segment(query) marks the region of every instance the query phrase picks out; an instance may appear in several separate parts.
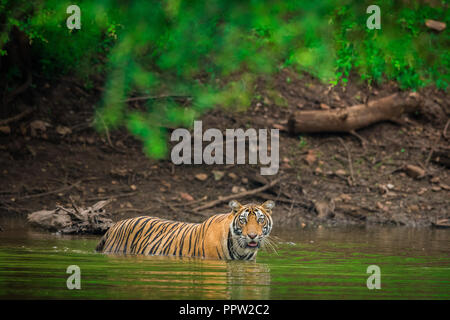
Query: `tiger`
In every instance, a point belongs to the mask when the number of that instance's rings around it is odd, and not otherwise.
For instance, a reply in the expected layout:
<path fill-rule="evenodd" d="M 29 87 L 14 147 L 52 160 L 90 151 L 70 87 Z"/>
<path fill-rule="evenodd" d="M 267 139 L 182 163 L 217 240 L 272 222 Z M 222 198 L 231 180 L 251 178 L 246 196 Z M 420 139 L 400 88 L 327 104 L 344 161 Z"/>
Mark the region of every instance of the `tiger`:
<path fill-rule="evenodd" d="M 155 217 L 143 216 L 124 220 L 114 223 L 101 239 L 96 248 L 96 252 L 109 253 L 176 256 L 183 257 L 197 257 L 222 260 L 254 260 L 259 249 L 265 245 L 273 226 L 272 211 L 275 205 L 274 201 L 269 200 L 259 205 L 251 203 L 243 206 L 236 199 L 229 202 L 231 212 L 223 214 L 217 214 L 210 217 L 201 223 L 190 223 L 174 221 Z"/>

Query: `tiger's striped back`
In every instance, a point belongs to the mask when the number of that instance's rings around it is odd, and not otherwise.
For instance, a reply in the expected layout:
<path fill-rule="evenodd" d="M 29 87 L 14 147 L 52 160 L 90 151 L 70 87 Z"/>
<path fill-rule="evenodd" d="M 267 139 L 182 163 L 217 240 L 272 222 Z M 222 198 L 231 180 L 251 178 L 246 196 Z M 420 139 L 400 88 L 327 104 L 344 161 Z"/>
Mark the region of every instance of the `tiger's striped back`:
<path fill-rule="evenodd" d="M 207 235 L 211 225 L 217 227 L 216 224 L 229 218 L 227 214 L 223 214 L 213 216 L 202 223 L 186 223 L 167 220 L 154 217 L 150 217 L 144 216 L 121 221 L 112 226 L 104 236 L 96 250 L 107 253 L 142 254 L 147 255 L 170 255 L 190 257 L 208 257 L 220 259 L 226 256 L 227 248 L 222 247 L 223 243 L 212 242 L 208 242 Z M 224 232 L 229 230 L 217 230 L 218 233 Z"/>

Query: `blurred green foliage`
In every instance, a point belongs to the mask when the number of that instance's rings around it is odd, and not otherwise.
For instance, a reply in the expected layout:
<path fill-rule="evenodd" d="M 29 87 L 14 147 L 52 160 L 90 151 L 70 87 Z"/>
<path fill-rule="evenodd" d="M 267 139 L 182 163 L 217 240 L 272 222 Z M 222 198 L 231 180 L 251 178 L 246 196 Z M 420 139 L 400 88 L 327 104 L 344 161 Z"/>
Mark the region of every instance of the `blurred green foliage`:
<path fill-rule="evenodd" d="M 66 9 L 72 2 L 61 0 L 0 0 L 0 18 L 2 25 L 0 33 L 0 54 L 5 55 L 10 32 L 14 26 L 26 33 L 32 43 L 34 60 L 38 60 L 42 73 L 72 73 L 88 82 L 89 77 L 95 74 L 106 75 L 105 93 L 98 111 L 98 129 L 126 126 L 133 134 L 142 139 L 146 153 L 152 157 L 161 158 L 167 154 L 167 127 L 191 125 L 194 118 L 207 109 L 218 106 L 240 108 L 246 107 L 252 102 L 254 83 L 258 76 L 271 74 L 284 67 L 290 67 L 300 72 L 308 72 L 333 85 L 346 84 L 351 74 L 357 75 L 370 86 L 388 80 L 397 81 L 403 89 L 414 89 L 433 84 L 445 91 L 450 83 L 448 71 L 450 66 L 449 28 L 438 34 L 426 28 L 423 20 L 432 19 L 450 23 L 448 2 L 444 1 L 435 7 L 420 2 L 386 0 L 376 1 L 381 9 L 381 30 L 369 30 L 366 26 L 368 1 L 339 1 L 219 0 L 199 1 L 195 0 L 75 1 L 81 9 L 81 30 L 68 30 L 66 26 Z M 132 108 L 126 101 L 130 96 L 153 96 L 148 100 L 145 111 Z M 189 97 L 191 102 L 188 108 L 176 102 L 179 96 Z"/>

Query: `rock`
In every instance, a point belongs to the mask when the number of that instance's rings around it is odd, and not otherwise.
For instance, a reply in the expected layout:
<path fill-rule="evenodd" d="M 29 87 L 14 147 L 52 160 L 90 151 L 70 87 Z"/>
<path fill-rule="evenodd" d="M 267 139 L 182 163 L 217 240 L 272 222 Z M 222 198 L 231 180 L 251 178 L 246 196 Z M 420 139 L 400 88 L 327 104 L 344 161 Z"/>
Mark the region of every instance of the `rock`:
<path fill-rule="evenodd" d="M 447 185 L 443 183 L 439 183 L 441 184 L 439 186 L 443 189 L 449 191 L 450 191 L 450 186 Z"/>
<path fill-rule="evenodd" d="M 126 147 L 123 141 L 121 140 L 119 140 L 114 144 L 119 148 L 125 149 Z"/>
<path fill-rule="evenodd" d="M 409 176 L 416 179 L 420 179 L 424 177 L 426 173 L 423 169 L 417 166 L 408 164 L 404 166 L 404 170 L 408 176 Z"/>
<path fill-rule="evenodd" d="M 164 180 L 162 180 L 161 183 L 163 185 L 168 189 L 172 188 L 171 187 L 171 184 L 168 182 Z"/>
<path fill-rule="evenodd" d="M 93 144 L 95 143 L 95 139 L 92 137 L 86 137 L 86 139 L 85 139 L 87 143 L 92 145 Z"/>
<path fill-rule="evenodd" d="M 216 181 L 220 181 L 223 178 L 225 173 L 222 171 L 213 170 L 212 172 L 214 177 L 215 182 Z"/>
<path fill-rule="evenodd" d="M 38 132 L 44 133 L 48 127 L 52 126 L 47 122 L 40 120 L 35 120 L 31 122 L 29 126 L 30 126 L 31 133 L 30 133 L 32 137 L 36 137 Z"/>
<path fill-rule="evenodd" d="M 232 172 L 228 174 L 228 178 L 229 177 L 233 180 L 237 180 L 238 178 L 238 177 L 234 172 L 233 174 Z"/>
<path fill-rule="evenodd" d="M 8 126 L 0 126 L 0 133 L 2 133 L 6 135 L 9 135 L 11 132 L 11 128 Z"/>
<path fill-rule="evenodd" d="M 28 215 L 28 222 L 33 225 L 42 227 L 51 231 L 57 231 L 65 228 L 71 226 L 71 219 L 69 215 L 63 212 L 59 212 L 62 214 L 55 214 L 55 210 L 42 210 L 40 211 L 34 212 Z"/>
<path fill-rule="evenodd" d="M 347 202 L 351 201 L 352 198 L 351 197 L 349 194 L 342 194 L 340 195 L 333 200 L 338 201 Z"/>
<path fill-rule="evenodd" d="M 406 215 L 402 213 L 396 213 L 392 215 L 391 220 L 391 221 L 396 223 L 398 225 L 410 225 L 410 226 L 415 223 L 408 219 L 407 215 Z"/>
<path fill-rule="evenodd" d="M 381 203 L 382 202 L 377 202 L 376 204 L 378 208 L 386 212 L 390 209 L 389 208 Z"/>
<path fill-rule="evenodd" d="M 182 193 L 181 191 L 180 196 L 183 200 L 189 201 L 193 201 L 194 199 L 190 194 L 183 192 Z"/>
<path fill-rule="evenodd" d="M 202 181 L 203 181 L 207 180 L 208 176 L 207 174 L 203 173 L 198 173 L 200 174 L 196 174 L 195 177 L 197 180 Z"/>
<path fill-rule="evenodd" d="M 245 192 L 247 190 L 243 187 L 237 186 L 233 186 L 231 192 L 236 194 L 241 192 Z"/>
<path fill-rule="evenodd" d="M 440 32 L 446 29 L 446 23 L 430 19 L 426 19 L 425 21 L 425 25 L 429 28 L 434 30 Z"/>
<path fill-rule="evenodd" d="M 58 125 L 56 128 L 56 132 L 61 135 L 64 136 L 72 133 L 72 131 L 69 127 Z"/>
<path fill-rule="evenodd" d="M 389 191 L 384 195 L 383 194 L 383 198 L 392 197 L 397 197 L 397 193 Z"/>
<path fill-rule="evenodd" d="M 439 183 L 440 182 L 440 178 L 436 176 L 436 177 L 431 178 L 430 181 L 432 183 Z"/>
<path fill-rule="evenodd" d="M 335 204 L 333 200 L 329 201 L 315 201 L 314 203 L 317 214 L 317 217 L 322 220 L 334 217 Z"/>
<path fill-rule="evenodd" d="M 423 195 L 425 192 L 426 194 L 427 188 L 422 187 L 418 192 L 418 195 Z"/>
<path fill-rule="evenodd" d="M 312 165 L 317 159 L 317 156 L 315 150 L 311 149 L 310 151 L 309 149 L 307 156 L 306 154 L 305 160 L 308 165 Z"/>
<path fill-rule="evenodd" d="M 128 177 L 129 174 L 127 169 L 125 168 L 112 168 L 110 172 L 111 176 L 116 177 L 118 177 L 123 178 Z"/>
<path fill-rule="evenodd" d="M 386 194 L 388 191 L 387 187 L 384 185 L 378 185 L 378 189 L 381 195 L 382 194 Z"/>

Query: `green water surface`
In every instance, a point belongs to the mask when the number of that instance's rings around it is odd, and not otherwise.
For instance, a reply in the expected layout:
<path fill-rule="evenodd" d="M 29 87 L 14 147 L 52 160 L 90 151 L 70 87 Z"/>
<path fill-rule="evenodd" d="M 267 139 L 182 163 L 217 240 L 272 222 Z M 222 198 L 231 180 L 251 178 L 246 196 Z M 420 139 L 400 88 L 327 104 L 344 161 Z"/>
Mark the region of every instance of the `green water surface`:
<path fill-rule="evenodd" d="M 271 251 L 260 251 L 256 261 L 222 261 L 165 257 L 127 256 L 107 255 L 93 252 L 99 237 L 87 236 L 64 236 L 27 230 L 7 230 L 0 233 L 0 299 L 7 299 L 324 299 L 450 299 L 450 230 L 410 229 L 395 228 L 325 229 L 310 230 L 274 230 L 278 253 Z M 81 289 L 68 290 L 66 281 L 70 274 L 66 273 L 69 265 L 78 265 L 81 271 Z M 378 265 L 381 271 L 381 289 L 368 290 L 366 283 L 369 276 L 367 269 L 369 265 Z"/>

